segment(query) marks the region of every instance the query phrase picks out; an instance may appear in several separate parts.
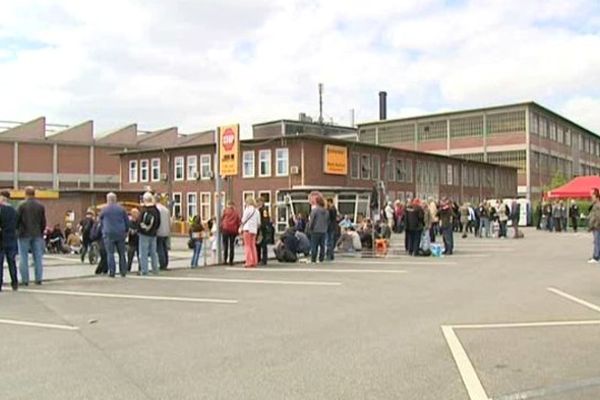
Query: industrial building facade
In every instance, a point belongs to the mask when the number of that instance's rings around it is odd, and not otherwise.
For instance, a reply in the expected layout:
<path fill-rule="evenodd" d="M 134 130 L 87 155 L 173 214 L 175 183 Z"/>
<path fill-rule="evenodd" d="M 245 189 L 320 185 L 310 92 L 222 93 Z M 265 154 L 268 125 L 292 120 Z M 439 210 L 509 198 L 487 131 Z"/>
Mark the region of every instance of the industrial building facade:
<path fill-rule="evenodd" d="M 485 199 L 515 197 L 517 187 L 517 173 L 515 168 L 488 164 L 352 141 L 313 135 L 294 135 L 241 141 L 238 175 L 224 180 L 222 201 L 233 200 L 239 207 L 247 196 L 263 197 L 277 222 L 277 231 L 283 231 L 289 218 L 298 213 L 307 214 L 310 210 L 307 195 L 313 190 L 320 190 L 328 197 L 332 197 L 342 214 L 348 214 L 355 222 L 370 215 L 369 205 L 375 192 L 382 201 L 432 196 L 448 196 L 457 201 L 479 201 Z M 141 193 L 147 185 L 157 192 L 167 194 L 171 200 L 174 216 L 184 222 L 197 214 L 206 221 L 215 215 L 216 205 L 214 172 L 216 146 L 211 144 L 132 150 L 121 153 L 121 181 L 123 190 Z M 430 171 L 437 171 L 438 176 L 443 176 L 438 183 L 432 181 Z"/>
<path fill-rule="evenodd" d="M 540 199 L 545 186 L 549 184 L 558 170 L 568 179 L 578 175 L 594 175 L 600 173 L 600 137 L 577 124 L 534 102 L 529 102 L 503 106 L 436 114 L 400 119 L 375 121 L 358 125 L 358 141 L 455 157 L 462 159 L 512 166 L 518 169 L 518 194 L 532 200 Z M 434 189 L 447 178 L 434 172 L 430 178 Z"/>

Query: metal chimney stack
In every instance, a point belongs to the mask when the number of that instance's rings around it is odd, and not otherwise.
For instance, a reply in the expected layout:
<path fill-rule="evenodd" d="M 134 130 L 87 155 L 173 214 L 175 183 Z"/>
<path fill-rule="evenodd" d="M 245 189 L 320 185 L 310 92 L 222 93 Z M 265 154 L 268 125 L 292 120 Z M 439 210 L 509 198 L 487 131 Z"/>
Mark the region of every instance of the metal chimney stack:
<path fill-rule="evenodd" d="M 386 120 L 387 118 L 387 93 L 384 91 L 380 91 L 379 94 L 379 119 L 382 120 Z"/>

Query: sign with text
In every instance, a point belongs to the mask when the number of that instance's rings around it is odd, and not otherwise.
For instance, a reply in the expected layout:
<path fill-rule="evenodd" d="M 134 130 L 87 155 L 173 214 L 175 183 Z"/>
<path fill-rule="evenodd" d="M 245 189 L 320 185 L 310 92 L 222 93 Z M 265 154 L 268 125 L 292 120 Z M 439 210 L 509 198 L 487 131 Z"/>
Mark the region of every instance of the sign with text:
<path fill-rule="evenodd" d="M 329 145 L 324 145 L 324 174 L 341 175 L 347 175 L 348 171 L 348 151 L 347 147 L 343 146 Z"/>
<path fill-rule="evenodd" d="M 218 137 L 219 141 L 218 145 L 219 153 L 219 174 L 222 176 L 234 176 L 238 174 L 239 147 L 240 147 L 239 138 L 239 125 L 237 124 L 218 127 Z"/>

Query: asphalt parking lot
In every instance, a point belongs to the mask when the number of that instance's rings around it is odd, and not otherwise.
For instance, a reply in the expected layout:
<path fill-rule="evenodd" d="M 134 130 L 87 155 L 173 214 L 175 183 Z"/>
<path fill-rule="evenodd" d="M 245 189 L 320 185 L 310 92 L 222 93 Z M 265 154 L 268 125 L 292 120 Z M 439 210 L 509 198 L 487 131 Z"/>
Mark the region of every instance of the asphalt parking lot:
<path fill-rule="evenodd" d="M 275 264 L 256 270 L 220 267 L 174 270 L 154 278 L 86 278 L 52 281 L 40 287 L 0 294 L 0 398 L 5 399 L 512 399 L 600 399 L 600 266 L 585 263 L 591 252 L 591 234 L 552 234 L 527 230 L 525 240 L 456 239 L 456 255 L 448 258 L 412 258 L 397 254 L 382 258 L 339 257 L 334 263 L 283 265 Z"/>

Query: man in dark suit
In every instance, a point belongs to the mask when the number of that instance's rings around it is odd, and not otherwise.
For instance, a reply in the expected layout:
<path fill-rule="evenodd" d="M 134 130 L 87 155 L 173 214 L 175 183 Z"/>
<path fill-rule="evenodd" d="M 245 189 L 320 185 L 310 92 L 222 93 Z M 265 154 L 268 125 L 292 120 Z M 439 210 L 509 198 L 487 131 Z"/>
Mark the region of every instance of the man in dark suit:
<path fill-rule="evenodd" d="M 17 215 L 18 246 L 20 257 L 20 268 L 22 283 L 26 287 L 29 283 L 29 270 L 28 263 L 30 250 L 33 256 L 35 268 L 35 283 L 41 286 L 43 277 L 43 258 L 45 243 L 43 238 L 43 234 L 46 227 L 45 207 L 35 199 L 35 190 L 32 186 L 25 189 L 25 201 L 18 206 Z"/>
<path fill-rule="evenodd" d="M 2 290 L 3 278 L 3 271 L 4 259 L 6 259 L 11 279 L 11 285 L 13 290 L 18 290 L 18 280 L 16 267 L 17 241 L 16 233 L 17 215 L 16 210 L 9 204 L 10 194 L 7 190 L 0 192 L 0 291 Z"/>

